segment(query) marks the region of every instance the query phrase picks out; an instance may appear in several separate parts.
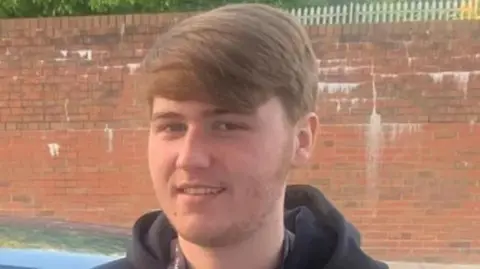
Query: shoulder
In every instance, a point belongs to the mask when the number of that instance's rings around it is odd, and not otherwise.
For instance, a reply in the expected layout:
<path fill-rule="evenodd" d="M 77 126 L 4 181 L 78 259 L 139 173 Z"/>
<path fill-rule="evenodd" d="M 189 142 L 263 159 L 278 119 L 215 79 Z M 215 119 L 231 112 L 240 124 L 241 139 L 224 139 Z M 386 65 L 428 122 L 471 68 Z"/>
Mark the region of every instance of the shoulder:
<path fill-rule="evenodd" d="M 126 258 L 120 258 L 122 259 L 115 260 L 98 266 L 91 269 L 135 269 L 128 261 Z"/>

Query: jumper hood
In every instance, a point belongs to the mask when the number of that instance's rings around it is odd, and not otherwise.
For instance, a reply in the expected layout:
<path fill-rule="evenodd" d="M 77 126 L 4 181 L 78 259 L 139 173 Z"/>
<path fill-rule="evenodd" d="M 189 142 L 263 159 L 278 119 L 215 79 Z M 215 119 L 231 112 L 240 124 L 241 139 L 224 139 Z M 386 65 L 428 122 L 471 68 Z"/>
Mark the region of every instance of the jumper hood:
<path fill-rule="evenodd" d="M 356 268 L 367 269 L 388 269 L 387 264 L 374 260 L 361 250 L 361 240 L 359 231 L 349 222 L 344 217 L 324 195 L 314 187 L 306 185 L 292 185 L 287 187 L 285 202 L 285 214 L 284 221 L 286 229 L 294 235 L 294 240 L 290 251 L 284 261 L 283 269 L 352 269 Z M 133 242 L 127 253 L 126 262 L 131 266 L 122 268 L 153 269 L 166 269 L 170 262 L 170 243 L 176 238 L 176 234 L 163 212 L 155 211 L 144 215 L 135 224 L 133 230 Z"/>

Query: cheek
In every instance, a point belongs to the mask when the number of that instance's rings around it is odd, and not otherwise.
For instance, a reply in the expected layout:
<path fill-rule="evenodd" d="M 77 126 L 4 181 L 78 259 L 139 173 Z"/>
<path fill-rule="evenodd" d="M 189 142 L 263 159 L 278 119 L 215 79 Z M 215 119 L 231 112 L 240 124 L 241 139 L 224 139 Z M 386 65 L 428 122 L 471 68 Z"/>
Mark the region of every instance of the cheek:
<path fill-rule="evenodd" d="M 254 171 L 253 170 L 246 175 L 244 173 L 243 178 L 237 179 L 239 183 L 236 183 L 234 195 L 235 202 L 231 205 L 237 213 L 236 216 L 241 219 L 248 219 L 253 222 L 272 212 L 283 194 L 283 183 L 275 177 L 274 173 L 266 173 L 263 171 L 258 170 Z"/>
<path fill-rule="evenodd" d="M 231 163 L 230 167 L 235 166 L 229 171 L 233 174 L 237 174 L 231 183 L 238 190 L 242 190 L 238 198 L 240 203 L 247 203 L 256 207 L 266 200 L 275 200 L 282 191 L 285 180 L 284 176 L 285 166 L 286 153 L 281 147 L 271 148 L 265 145 L 256 147 L 252 143 L 248 146 L 243 147 L 244 154 L 237 154 L 236 159 L 233 154 L 228 158 Z M 249 150 L 248 154 L 244 153 Z"/>
<path fill-rule="evenodd" d="M 148 161 L 150 177 L 152 184 L 154 192 L 160 207 L 164 210 L 169 211 L 171 207 L 169 182 L 170 179 L 169 172 L 167 172 L 171 170 L 168 165 L 168 161 L 169 155 L 165 151 L 163 146 L 159 142 L 155 141 L 149 141 L 148 150 Z"/>
<path fill-rule="evenodd" d="M 174 164 L 174 156 L 166 145 L 154 139 L 150 139 L 148 146 L 148 162 L 150 175 L 153 182 L 155 188 L 157 188 L 157 185 L 163 185 L 167 184 L 169 175 L 173 172 Z"/>
<path fill-rule="evenodd" d="M 270 139 L 272 140 L 265 140 L 260 144 L 250 146 L 252 151 L 251 156 L 248 161 L 250 162 L 250 171 L 258 174 L 259 177 L 268 178 L 272 177 L 279 170 L 283 164 L 286 157 L 289 153 L 285 149 L 285 145 L 284 141 L 280 141 L 275 138 Z"/>

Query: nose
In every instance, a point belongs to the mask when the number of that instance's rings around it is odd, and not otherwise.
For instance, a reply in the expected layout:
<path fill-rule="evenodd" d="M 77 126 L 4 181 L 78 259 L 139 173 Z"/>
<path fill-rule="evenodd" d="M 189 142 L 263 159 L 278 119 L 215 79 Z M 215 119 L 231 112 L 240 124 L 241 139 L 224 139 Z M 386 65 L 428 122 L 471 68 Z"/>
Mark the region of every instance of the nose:
<path fill-rule="evenodd" d="M 189 129 L 183 138 L 180 145 L 176 163 L 177 168 L 187 170 L 203 168 L 210 166 L 211 158 L 210 154 L 211 154 L 209 145 L 208 140 L 201 130 L 196 130 L 193 128 Z"/>

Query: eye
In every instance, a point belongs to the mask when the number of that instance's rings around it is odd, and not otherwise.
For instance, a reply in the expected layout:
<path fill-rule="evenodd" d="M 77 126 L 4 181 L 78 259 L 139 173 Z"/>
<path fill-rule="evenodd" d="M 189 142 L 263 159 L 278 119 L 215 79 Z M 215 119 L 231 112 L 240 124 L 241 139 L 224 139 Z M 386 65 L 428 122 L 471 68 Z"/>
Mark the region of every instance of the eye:
<path fill-rule="evenodd" d="M 215 123 L 214 124 L 214 129 L 216 130 L 223 131 L 227 131 L 244 130 L 248 128 L 244 125 L 244 124 L 228 122 L 217 122 Z"/>
<path fill-rule="evenodd" d="M 164 124 L 159 124 L 155 127 L 156 131 L 157 132 L 176 133 L 185 132 L 187 129 L 187 125 L 183 123 L 168 123 Z"/>

